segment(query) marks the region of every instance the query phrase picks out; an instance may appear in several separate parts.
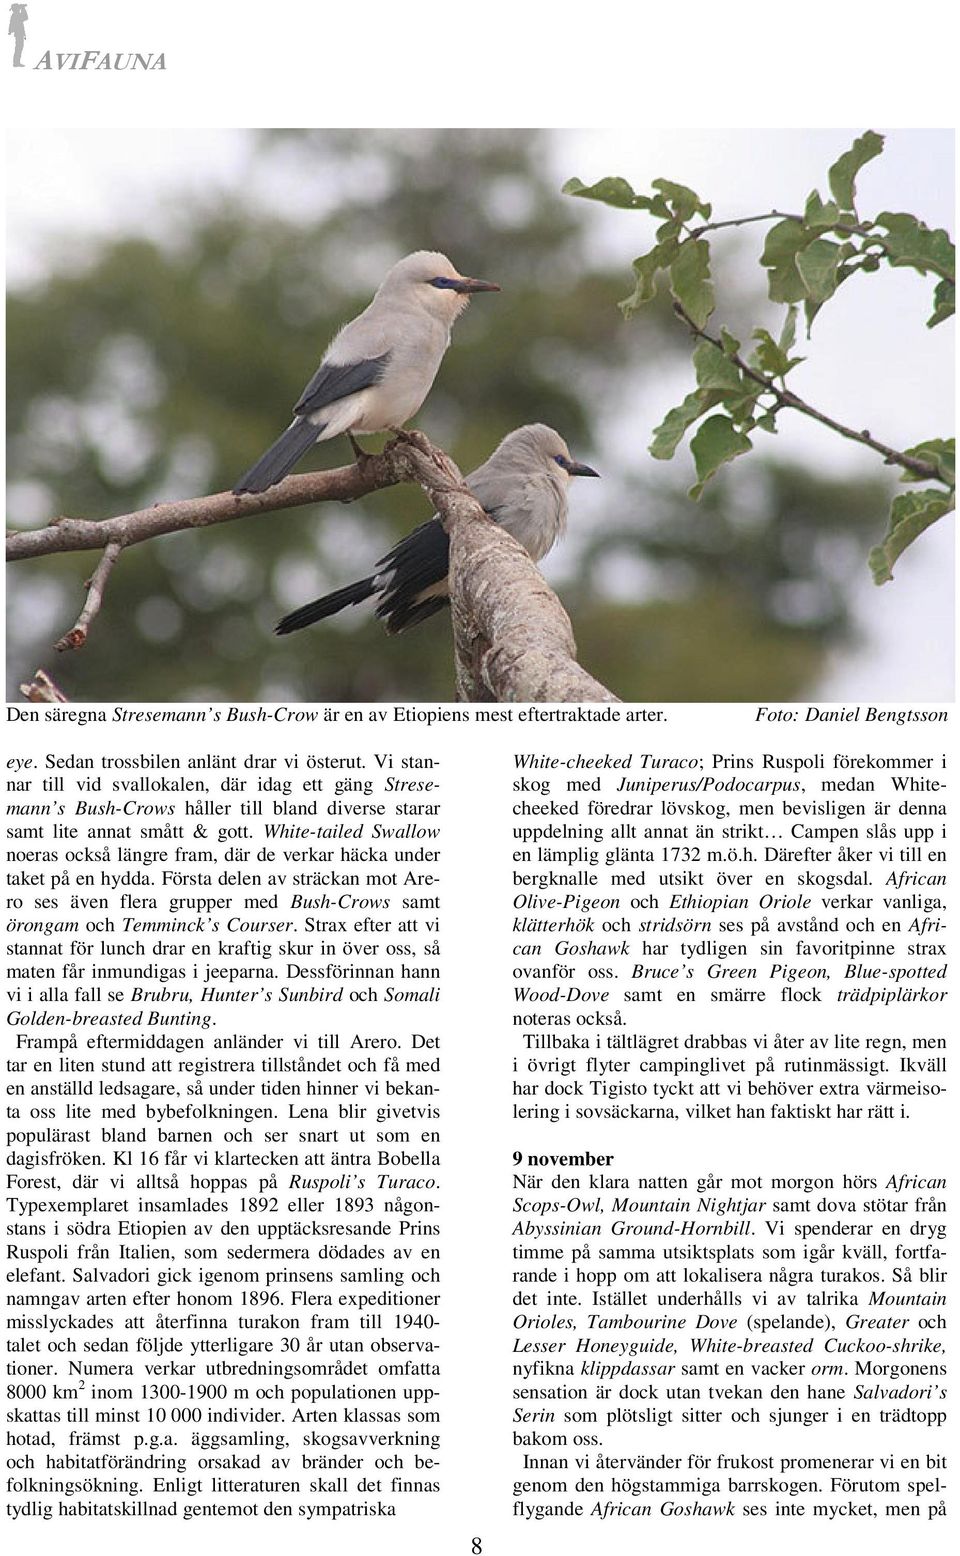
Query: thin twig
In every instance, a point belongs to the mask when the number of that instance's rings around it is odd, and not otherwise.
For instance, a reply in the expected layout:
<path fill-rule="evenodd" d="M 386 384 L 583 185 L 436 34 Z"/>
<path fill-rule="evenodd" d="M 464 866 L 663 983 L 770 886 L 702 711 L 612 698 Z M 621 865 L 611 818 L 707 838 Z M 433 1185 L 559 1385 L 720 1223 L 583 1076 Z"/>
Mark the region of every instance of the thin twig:
<path fill-rule="evenodd" d="M 752 367 L 737 354 L 724 354 L 722 342 L 694 322 L 680 302 L 674 300 L 674 310 L 694 335 L 716 347 L 747 377 L 775 398 L 778 408 L 792 408 L 828 427 L 845 438 L 858 442 L 881 454 L 887 464 L 896 464 L 925 480 L 942 480 L 940 473 L 933 464 L 888 446 L 876 439 L 866 430 L 858 431 L 843 424 L 812 406 L 791 391 L 777 386 L 775 380 Z"/>
<path fill-rule="evenodd" d="M 47 673 L 41 668 L 36 671 L 32 682 L 21 684 L 20 690 L 27 700 L 32 702 L 49 703 L 65 703 L 69 700 Z"/>
<path fill-rule="evenodd" d="M 734 219 L 728 219 L 705 223 L 689 231 L 688 236 L 694 239 L 700 238 L 706 233 L 722 230 L 728 228 L 735 228 L 754 223 L 772 220 L 789 220 L 802 223 L 802 218 L 794 214 L 775 211 Z"/>
<path fill-rule="evenodd" d="M 56 651 L 61 652 L 82 647 L 86 642 L 90 625 L 100 610 L 109 577 L 122 549 L 120 542 L 112 541 L 106 547 L 102 557 L 90 579 L 86 581 L 87 596 L 85 606 L 73 628 L 54 644 Z"/>
<path fill-rule="evenodd" d="M 791 221 L 803 226 L 806 219 L 794 213 L 774 211 L 736 219 L 729 219 L 706 223 L 688 231 L 689 239 L 698 239 L 707 233 L 763 221 L 780 220 Z M 820 229 L 825 233 L 831 231 L 845 237 L 859 236 L 867 239 L 871 246 L 876 246 L 885 257 L 892 258 L 892 252 L 886 240 L 867 222 L 847 223 L 838 221 Z M 950 282 L 955 282 L 955 273 L 933 258 L 924 257 L 917 268 L 930 272 Z"/>

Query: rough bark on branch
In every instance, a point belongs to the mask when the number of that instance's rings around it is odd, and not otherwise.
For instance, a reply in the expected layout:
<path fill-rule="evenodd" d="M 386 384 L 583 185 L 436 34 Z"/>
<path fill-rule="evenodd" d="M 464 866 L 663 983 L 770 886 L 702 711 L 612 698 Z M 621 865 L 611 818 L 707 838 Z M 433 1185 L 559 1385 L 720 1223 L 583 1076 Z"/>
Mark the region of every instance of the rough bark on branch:
<path fill-rule="evenodd" d="M 7 560 L 21 560 L 55 553 L 103 548 L 104 555 L 90 582 L 87 606 L 74 629 L 59 641 L 57 648 L 81 647 L 90 623 L 101 607 L 106 584 L 123 550 L 158 536 L 322 501 L 348 501 L 402 481 L 417 483 L 429 497 L 451 538 L 450 582 L 458 697 L 467 701 L 614 701 L 618 699 L 580 667 L 568 615 L 523 548 L 485 515 L 456 466 L 421 433 L 402 433 L 378 455 L 365 456 L 351 467 L 291 476 L 264 494 L 229 493 L 171 503 L 96 522 L 60 517 L 41 530 L 13 533 L 7 539 Z"/>
<path fill-rule="evenodd" d="M 458 695 L 463 701 L 532 702 L 615 702 L 619 700 L 578 664 L 576 645 L 568 614 L 521 545 L 500 527 L 491 523 L 471 498 L 471 510 L 464 504 L 451 529 L 451 605 L 453 613 Z"/>

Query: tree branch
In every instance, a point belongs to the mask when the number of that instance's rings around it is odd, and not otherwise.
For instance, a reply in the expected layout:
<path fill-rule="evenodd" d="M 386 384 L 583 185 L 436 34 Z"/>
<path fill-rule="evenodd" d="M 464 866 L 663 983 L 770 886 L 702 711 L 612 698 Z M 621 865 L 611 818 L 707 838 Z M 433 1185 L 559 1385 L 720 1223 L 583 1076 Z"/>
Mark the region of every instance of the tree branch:
<path fill-rule="evenodd" d="M 698 239 L 706 233 L 732 228 L 736 228 L 746 225 L 764 221 L 777 220 L 791 220 L 802 224 L 803 218 L 794 214 L 781 212 L 774 210 L 750 216 L 704 223 L 688 231 L 688 236 L 692 239 Z"/>
<path fill-rule="evenodd" d="M 741 218 L 728 219 L 705 223 L 687 231 L 688 238 L 697 239 L 708 233 L 765 221 L 791 221 L 803 226 L 806 219 L 796 214 L 773 211 Z M 837 221 L 824 228 L 823 232 L 831 232 L 848 237 L 863 237 L 889 259 L 893 258 L 892 250 L 881 234 L 875 231 L 871 223 L 862 221 L 851 223 Z M 950 282 L 955 282 L 955 273 L 934 258 L 923 258 L 922 268 Z"/>
<path fill-rule="evenodd" d="M 102 603 L 105 586 L 121 550 L 159 536 L 320 501 L 348 501 L 399 482 L 414 482 L 426 492 L 451 538 L 450 579 L 458 694 L 465 701 L 614 701 L 619 700 L 579 666 L 569 617 L 521 545 L 487 517 L 454 463 L 420 432 L 403 432 L 378 455 L 364 456 L 357 464 L 335 470 L 290 476 L 263 495 L 226 493 L 171 503 L 99 521 L 61 518 L 40 530 L 9 535 L 7 553 L 10 560 L 103 547 L 105 552 L 89 583 L 87 603 L 74 628 L 56 646 L 62 648 L 80 647 Z"/>
<path fill-rule="evenodd" d="M 828 427 L 845 438 L 858 442 L 881 454 L 887 464 L 896 464 L 924 480 L 942 480 L 940 473 L 931 463 L 895 449 L 873 438 L 869 431 L 856 431 L 815 408 L 791 391 L 778 386 L 775 380 L 751 366 L 739 355 L 724 352 L 722 341 L 697 325 L 680 302 L 674 300 L 673 309 L 695 336 L 711 344 L 724 354 L 747 378 L 756 383 L 775 398 L 778 408 L 792 408 Z"/>
<path fill-rule="evenodd" d="M 20 691 L 28 701 L 47 703 L 66 703 L 68 699 L 52 679 L 41 667 L 36 672 L 32 682 L 21 684 Z"/>
<path fill-rule="evenodd" d="M 392 465 L 393 444 L 380 454 L 368 456 L 356 465 L 290 476 L 265 493 L 240 495 L 224 492 L 204 497 L 157 504 L 150 508 L 103 520 L 85 520 L 59 517 L 40 530 L 7 533 L 6 560 L 17 561 L 57 553 L 99 549 L 114 541 L 124 548 L 167 534 L 214 525 L 263 513 L 328 501 L 350 501 L 403 480 Z"/>
<path fill-rule="evenodd" d="M 59 652 L 82 647 L 86 641 L 90 624 L 101 608 L 107 582 L 122 549 L 120 542 L 112 540 L 106 547 L 102 557 L 90 579 L 86 582 L 87 598 L 85 606 L 73 628 L 53 646 Z"/>
<path fill-rule="evenodd" d="M 526 702 L 615 702 L 619 700 L 580 666 L 569 616 L 522 546 L 499 526 L 490 523 L 474 499 L 452 516 L 450 578 L 459 699 L 466 701 Z"/>

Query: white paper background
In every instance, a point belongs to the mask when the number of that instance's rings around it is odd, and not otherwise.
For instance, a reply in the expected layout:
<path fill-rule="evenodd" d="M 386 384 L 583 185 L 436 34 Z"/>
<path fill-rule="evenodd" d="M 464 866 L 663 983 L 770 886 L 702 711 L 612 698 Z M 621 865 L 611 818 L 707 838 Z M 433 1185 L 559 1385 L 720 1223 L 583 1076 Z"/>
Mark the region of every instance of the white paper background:
<path fill-rule="evenodd" d="M 28 54 L 41 47 L 165 50 L 167 72 L 113 76 L 4 70 L 7 124 L 22 129 L 103 128 L 122 138 L 130 127 L 218 128 L 239 125 L 554 125 L 618 129 L 636 137 L 642 126 L 932 125 L 945 122 L 954 9 L 942 3 L 892 11 L 818 4 L 795 11 L 763 5 L 524 7 L 492 0 L 414 5 L 138 4 L 31 2 Z M 689 1556 L 707 1540 L 719 1552 L 807 1551 L 812 1539 L 829 1551 L 899 1551 L 902 1529 L 861 1520 L 844 1527 L 706 1522 L 516 1526 L 509 1519 L 507 1359 L 510 1317 L 506 1234 L 512 1185 L 511 1151 L 563 1150 L 560 1131 L 506 1126 L 510 1075 L 503 1057 L 509 1002 L 506 895 L 508 767 L 512 747 L 599 749 L 596 732 L 537 728 L 522 740 L 510 730 L 444 730 L 436 743 L 463 779 L 446 819 L 446 876 L 478 885 L 447 941 L 444 1018 L 447 1335 L 444 1492 L 433 1507 L 420 1500 L 387 1526 L 240 1525 L 176 1524 L 173 1538 L 192 1556 L 221 1541 L 245 1553 L 273 1537 L 294 1550 L 368 1556 L 387 1550 L 460 1556 L 481 1533 L 485 1552 L 580 1552 L 585 1542 L 617 1556 L 655 1541 Z M 839 1135 L 835 1128 L 647 1130 L 634 1141 L 632 1172 L 756 1171 L 763 1157 L 769 1170 L 883 1171 L 896 1165 L 941 1172 L 954 1154 L 950 1137 L 921 1125 L 898 1131 L 894 1148 L 884 1126 Z M 14 1534 L 18 1550 L 45 1556 L 70 1545 L 118 1556 L 132 1544 L 150 1556 L 167 1547 L 169 1525 L 109 1526 L 99 1521 L 22 1525 Z M 750 749 L 761 737 L 749 708 L 687 707 L 670 711 L 669 747 Z M 148 748 L 149 734 L 54 729 L 7 727 L 11 750 Z M 741 1445 L 702 1430 L 670 1433 L 670 1451 L 733 1451 Z M 909 1527 L 910 1540 L 944 1553 L 954 1542 L 943 1524 Z M 870 749 L 918 748 L 916 733 L 887 730 Z M 910 1453 L 923 1434 L 874 1432 L 876 1452 L 902 1443 Z M 858 1451 L 822 1430 L 810 1439 L 811 1452 Z M 610 748 L 646 745 L 643 728 L 611 734 Z M 768 1452 L 775 1444 L 763 1430 L 744 1429 L 743 1445 Z M 850 725 L 829 738 L 863 750 L 863 729 Z M 294 730 L 270 730 L 278 753 L 303 741 Z M 742 1013 L 738 1026 L 767 1026 L 773 1011 Z M 631 170 L 607 166 L 605 153 L 580 175 Z M 196 731 L 197 750 L 224 737 Z M 411 725 L 409 745 L 426 744 Z M 641 1451 L 659 1451 L 658 1434 Z"/>

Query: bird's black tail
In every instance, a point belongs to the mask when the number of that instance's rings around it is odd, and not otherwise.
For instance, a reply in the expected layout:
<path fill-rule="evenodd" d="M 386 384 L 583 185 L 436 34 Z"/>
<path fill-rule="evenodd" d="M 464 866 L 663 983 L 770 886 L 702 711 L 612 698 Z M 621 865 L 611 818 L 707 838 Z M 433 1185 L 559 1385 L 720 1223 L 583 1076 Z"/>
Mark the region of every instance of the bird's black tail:
<path fill-rule="evenodd" d="M 377 580 L 375 576 L 370 576 L 331 593 L 292 612 L 283 618 L 274 629 L 277 635 L 285 635 L 332 616 L 348 606 L 361 603 L 377 592 Z"/>
<path fill-rule="evenodd" d="M 234 494 L 263 492 L 280 481 L 293 469 L 297 462 L 315 442 L 322 429 L 307 419 L 298 417 L 293 422 L 261 457 L 238 481 L 233 488 Z"/>

